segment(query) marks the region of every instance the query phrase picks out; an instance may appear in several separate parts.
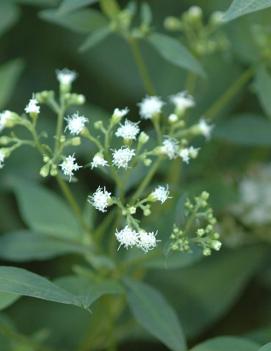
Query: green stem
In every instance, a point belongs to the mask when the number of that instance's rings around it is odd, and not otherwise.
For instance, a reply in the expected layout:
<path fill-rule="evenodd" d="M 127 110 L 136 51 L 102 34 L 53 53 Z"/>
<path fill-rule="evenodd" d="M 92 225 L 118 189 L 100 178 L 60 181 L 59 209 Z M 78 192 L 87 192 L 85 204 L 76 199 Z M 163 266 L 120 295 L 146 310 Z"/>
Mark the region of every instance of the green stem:
<path fill-rule="evenodd" d="M 61 96 L 60 99 L 60 106 L 57 117 L 56 135 L 55 138 L 56 138 L 55 143 L 55 154 L 60 146 L 60 138 L 62 133 L 64 120 L 65 107 L 64 105 L 63 96 Z"/>
<path fill-rule="evenodd" d="M 238 93 L 241 89 L 252 77 L 254 73 L 254 67 L 250 67 L 244 72 L 240 75 L 240 76 L 226 91 L 203 115 L 208 119 L 213 119 L 226 104 Z"/>
<path fill-rule="evenodd" d="M 146 91 L 149 95 L 155 95 L 155 89 L 152 82 L 146 66 L 142 56 L 138 42 L 136 39 L 130 37 L 129 39 L 128 37 L 128 43 L 129 43 L 136 63 L 142 80 Z"/>
<path fill-rule="evenodd" d="M 86 224 L 83 217 L 81 210 L 78 204 L 68 186 L 62 178 L 58 175 L 57 174 L 56 178 L 60 188 L 73 211 L 78 219 L 78 220 L 82 227 L 84 229 L 89 233 L 90 233 L 90 229 Z"/>
<path fill-rule="evenodd" d="M 134 194 L 131 200 L 131 202 L 132 202 L 138 199 L 144 191 L 155 174 L 160 164 L 161 160 L 160 156 L 153 164 L 149 171 L 139 186 L 137 190 Z"/>

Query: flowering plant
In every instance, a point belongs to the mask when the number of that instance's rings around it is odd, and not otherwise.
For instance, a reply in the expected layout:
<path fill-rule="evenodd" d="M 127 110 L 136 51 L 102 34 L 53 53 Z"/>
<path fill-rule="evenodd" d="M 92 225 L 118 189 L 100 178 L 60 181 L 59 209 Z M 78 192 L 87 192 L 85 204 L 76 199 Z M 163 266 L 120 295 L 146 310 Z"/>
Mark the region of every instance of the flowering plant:
<path fill-rule="evenodd" d="M 270 146 L 270 121 L 253 115 L 229 116 L 231 109 L 238 112 L 243 109 L 240 91 L 252 101 L 251 93 L 242 89 L 254 78 L 253 91 L 258 98 L 256 107 L 270 117 L 271 109 L 266 87 L 271 85 L 269 70 L 270 52 L 268 48 L 270 33 L 263 20 L 235 27 L 231 20 L 271 5 L 265 0 L 254 1 L 234 0 L 226 12 L 217 11 L 218 5 L 191 6 L 180 11 L 172 8 L 159 12 L 153 4 L 138 1 L 120 4 L 115 0 L 36 0 L 15 0 L 0 6 L 11 26 L 21 11 L 32 18 L 33 13 L 21 4 L 44 7 L 39 13 L 38 23 L 45 28 L 46 66 L 38 49 L 30 51 L 37 59 L 22 79 L 23 92 L 9 105 L 5 96 L 2 103 L 0 94 L 0 230 L 0 258 L 3 262 L 0 267 L 0 350 L 3 344 L 3 351 L 77 351 L 130 349 L 130 340 L 157 342 L 172 351 L 235 350 L 257 351 L 269 339 L 246 328 L 246 337 L 217 337 L 198 344 L 198 339 L 212 327 L 212 336 L 221 333 L 217 322 L 230 311 L 252 278 L 257 276 L 261 290 L 268 289 L 269 217 L 270 204 L 269 195 L 270 171 L 265 151 L 255 149 L 255 156 L 246 157 L 246 146 Z M 17 61 L 0 66 L 0 80 L 7 92 L 13 88 L 23 65 Z M 70 34 L 67 52 L 58 44 L 68 32 L 52 27 L 52 22 L 78 34 Z M 238 55 L 235 40 L 240 31 L 245 50 Z M 40 72 L 41 64 L 48 75 L 32 77 L 36 64 Z M 67 68 L 56 70 L 56 81 L 52 79 L 55 66 L 77 67 L 78 73 Z M 79 55 L 75 49 L 83 34 L 85 38 L 79 49 L 84 55 Z M 39 86 L 56 84 L 56 89 L 40 90 Z M 49 42 L 46 30 L 56 35 L 56 41 Z M 131 54 L 138 71 L 129 65 Z M 29 327 L 24 324 L 26 312 L 30 317 Z M 53 48 L 64 56 L 51 55 Z M 238 315 L 238 324 L 245 324 L 244 319 Z M 224 334 L 232 333 L 232 329 L 226 326 Z M 156 31 L 161 23 L 164 33 Z M 260 351 L 269 351 L 269 344 Z M 93 102 L 105 108 L 94 107 Z"/>

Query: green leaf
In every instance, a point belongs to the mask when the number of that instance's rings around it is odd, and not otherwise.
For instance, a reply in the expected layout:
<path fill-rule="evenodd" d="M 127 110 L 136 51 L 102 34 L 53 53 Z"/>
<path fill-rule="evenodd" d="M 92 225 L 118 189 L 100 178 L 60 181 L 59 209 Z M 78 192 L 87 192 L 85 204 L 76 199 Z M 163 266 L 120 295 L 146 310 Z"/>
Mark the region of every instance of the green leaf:
<path fill-rule="evenodd" d="M 78 10 L 70 13 L 66 13 L 62 14 L 55 10 L 45 10 L 40 12 L 40 17 L 45 20 L 49 21 L 75 32 L 80 33 L 88 33 L 96 30 L 99 28 L 104 27 L 107 23 L 106 19 L 98 10 L 88 9 Z"/>
<path fill-rule="evenodd" d="M 152 271 L 149 278 L 154 285 L 167 297 L 181 317 L 183 327 L 186 335 L 190 337 L 194 337 L 207 330 L 216 321 L 224 316 L 227 312 L 233 306 L 248 283 L 253 276 L 262 265 L 268 253 L 263 246 L 254 246 L 234 250 L 221 252 L 208 258 L 203 259 L 198 263 L 188 267 L 172 271 L 166 270 Z"/>
<path fill-rule="evenodd" d="M 23 230 L 5 234 L 0 236 L 0 258 L 4 260 L 8 260 L 16 262 L 21 262 L 35 260 L 44 260 L 67 254 L 77 253 L 78 254 L 88 254 L 90 251 L 88 247 L 81 245 L 76 242 L 69 240 L 65 240 L 61 238 L 57 238 L 38 233 Z"/>
<path fill-rule="evenodd" d="M 242 145 L 253 146 L 271 146 L 271 122 L 265 119 L 260 116 L 248 114 L 244 114 L 242 115 L 238 115 L 219 124 L 214 130 L 213 138 L 225 141 Z"/>
<path fill-rule="evenodd" d="M 2 310 L 6 308 L 15 302 L 15 301 L 21 296 L 17 294 L 3 293 L 1 291 L 0 296 L 0 310 Z"/>
<path fill-rule="evenodd" d="M 154 33 L 147 37 L 147 41 L 154 47 L 163 58 L 175 65 L 186 69 L 191 71 L 201 76 L 202 77 L 206 77 L 203 69 L 199 62 L 195 59 L 189 51 L 177 40 L 173 38 L 163 34 L 158 33 Z"/>
<path fill-rule="evenodd" d="M 83 306 L 82 301 L 78 297 L 59 287 L 51 282 L 45 278 L 24 269 L 15 267 L 1 266 L 0 269 L 0 292 L 7 293 L 18 294 L 23 296 L 27 296 L 45 300 L 50 301 L 56 302 L 64 304 L 70 304 L 78 306 Z"/>
<path fill-rule="evenodd" d="M 47 235 L 51 235 L 55 237 L 74 239 L 80 239 L 82 234 L 78 223 L 70 209 L 57 195 L 42 186 L 17 178 L 12 181 L 12 186 L 15 192 L 19 206 L 20 212 L 24 220 L 33 231 Z"/>
<path fill-rule="evenodd" d="M 0 88 L 1 86 L 0 93 L 0 109 L 4 108 L 8 101 L 16 85 L 18 79 L 23 69 L 24 65 L 22 61 L 23 60 L 17 59 L 16 60 L 10 61 L 0 66 Z"/>
<path fill-rule="evenodd" d="M 147 331 L 166 345 L 170 349 L 174 351 L 179 351 L 186 350 L 185 340 L 179 320 L 173 309 L 166 300 L 158 291 L 146 284 L 128 279 L 124 281 L 127 287 L 127 293 L 128 303 L 131 310 L 138 323 L 142 325 Z"/>
<path fill-rule="evenodd" d="M 227 11 L 225 12 L 224 19 L 227 22 L 244 15 L 261 10 L 266 8 L 271 7 L 271 0 L 234 0 L 231 4 Z"/>
<path fill-rule="evenodd" d="M 198 345 L 191 349 L 191 351 L 257 351 L 259 346 L 255 343 L 251 341 L 242 338 L 234 337 L 229 337 L 225 336 L 227 337 L 219 337 L 208 340 Z"/>
<path fill-rule="evenodd" d="M 57 285 L 75 295 L 79 296 L 84 306 L 90 306 L 101 297 L 104 295 L 110 295 L 123 294 L 123 290 L 121 286 L 115 281 L 111 280 L 107 280 L 98 282 L 93 279 L 81 276 L 65 276 L 67 277 L 62 277 L 55 280 L 55 282 Z"/>
<path fill-rule="evenodd" d="M 143 3 L 141 6 L 141 19 L 144 24 L 148 26 L 149 25 L 151 24 L 152 18 L 152 13 L 150 5 L 147 3 Z"/>
<path fill-rule="evenodd" d="M 105 39 L 111 32 L 110 28 L 107 25 L 106 27 L 102 27 L 94 31 L 88 35 L 88 36 L 80 47 L 80 51 L 83 52 L 84 52 L 89 49 L 92 48 Z"/>
<path fill-rule="evenodd" d="M 268 116 L 271 117 L 271 102 L 270 98 L 271 84 L 271 76 L 268 71 L 264 66 L 260 66 L 257 70 L 254 83 L 255 90 L 260 102 L 263 109 Z"/>
<path fill-rule="evenodd" d="M 91 5 L 99 1 L 97 0 L 63 0 L 58 10 L 58 12 L 62 14 L 65 13 L 71 12 L 73 11 L 89 5 Z"/>
<path fill-rule="evenodd" d="M 19 8 L 14 4 L 10 1 L 11 2 L 5 1 L 0 1 L 0 36 L 4 34 L 7 31 L 15 24 L 19 17 L 20 13 Z"/>
<path fill-rule="evenodd" d="M 35 6 L 54 6 L 58 4 L 59 0 L 15 0 L 15 2 L 19 4 L 23 4 Z"/>
<path fill-rule="evenodd" d="M 265 345 L 258 350 L 259 351 L 271 351 L 271 343 L 269 343 Z"/>

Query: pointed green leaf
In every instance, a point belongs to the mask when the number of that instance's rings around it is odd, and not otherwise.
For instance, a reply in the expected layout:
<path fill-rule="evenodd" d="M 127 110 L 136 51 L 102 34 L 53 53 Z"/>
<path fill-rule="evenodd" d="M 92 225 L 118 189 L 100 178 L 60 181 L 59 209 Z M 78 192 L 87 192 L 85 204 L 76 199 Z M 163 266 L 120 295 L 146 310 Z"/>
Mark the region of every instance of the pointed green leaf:
<path fill-rule="evenodd" d="M 4 266 L 0 266 L 0 292 L 7 293 L 17 294 L 60 303 L 66 304 L 70 304 L 78 306 L 82 306 L 82 301 L 78 297 L 59 287 L 43 277 L 31 272 L 21 268 L 12 267 Z"/>
<path fill-rule="evenodd" d="M 12 185 L 16 195 L 19 206 L 20 212 L 24 220 L 33 231 L 52 236 L 57 237 L 75 239 L 80 239 L 81 237 L 80 227 L 76 219 L 71 211 L 64 201 L 55 194 L 42 186 L 17 178 L 13 180 Z"/>
<path fill-rule="evenodd" d="M 5 293 L 1 292 L 0 295 L 0 310 L 2 310 L 6 308 L 15 302 L 20 296 L 21 295 L 15 294 Z"/>
<path fill-rule="evenodd" d="M 72 12 L 73 11 L 89 5 L 91 5 L 99 1 L 97 0 L 63 0 L 60 5 L 58 12 L 63 14 L 64 13 Z"/>
<path fill-rule="evenodd" d="M 0 1 L 0 36 L 10 29 L 16 22 L 18 20 L 20 13 L 19 9 L 11 0 L 10 2 L 6 1 Z"/>
<path fill-rule="evenodd" d="M 147 41 L 154 47 L 163 58 L 175 65 L 186 69 L 191 71 L 205 78 L 205 74 L 203 69 L 199 62 L 195 59 L 185 46 L 184 46 L 177 40 L 173 38 L 163 34 L 158 33 L 154 33 L 147 37 Z"/>
<path fill-rule="evenodd" d="M 106 25 L 107 21 L 106 19 L 99 11 L 91 9 L 87 9 L 77 10 L 73 12 L 65 13 L 64 14 L 60 13 L 56 10 L 50 10 L 45 10 L 40 12 L 40 17 L 45 20 L 49 21 L 78 33 L 88 33 Z"/>
<path fill-rule="evenodd" d="M 24 66 L 22 60 L 18 59 L 15 60 L 11 61 L 10 61 L 0 66 L 0 88 L 1 86 L 0 93 L 0 109 L 4 108 L 10 97 L 16 84 L 19 77 L 22 72 Z"/>
<path fill-rule="evenodd" d="M 91 306 L 94 302 L 104 295 L 118 294 L 122 294 L 123 290 L 121 286 L 116 282 L 112 280 L 107 280 L 99 282 L 89 278 L 81 276 L 68 276 L 59 278 L 54 281 L 57 285 L 75 295 L 79 296 L 81 301 L 83 305 L 87 307 Z"/>
<path fill-rule="evenodd" d="M 153 335 L 167 346 L 170 350 L 177 351 L 187 350 L 184 337 L 180 323 L 176 314 L 172 307 L 168 303 L 164 297 L 155 289 L 144 283 L 138 282 L 133 280 L 127 279 L 125 283 L 127 287 L 127 293 L 128 303 L 131 310 L 138 323 L 142 325 L 149 333 Z"/>
<path fill-rule="evenodd" d="M 269 343 L 265 345 L 258 350 L 259 351 L 271 351 L 271 343 Z"/>
<path fill-rule="evenodd" d="M 106 38 L 111 32 L 110 28 L 107 25 L 106 27 L 102 27 L 90 33 L 83 43 L 80 47 L 80 51 L 83 52 L 88 51 L 86 50 L 90 49 L 95 46 Z"/>
<path fill-rule="evenodd" d="M 256 115 L 245 114 L 243 115 L 239 115 L 235 117 L 222 122 L 214 128 L 213 138 L 242 145 L 271 146 L 271 122 L 261 117 Z"/>
<path fill-rule="evenodd" d="M 254 12 L 265 9 L 266 8 L 271 7 L 271 0 L 234 0 L 231 4 L 227 11 L 225 12 L 224 19 L 226 21 L 230 21 L 241 16 Z"/>
<path fill-rule="evenodd" d="M 270 74 L 264 66 L 260 66 L 257 70 L 255 79 L 254 84 L 257 96 L 258 96 L 260 102 L 263 109 L 268 116 L 271 117 L 271 101 L 270 97 L 271 85 L 271 76 Z"/>
<path fill-rule="evenodd" d="M 81 245 L 76 242 L 46 235 L 24 230 L 8 233 L 0 236 L 0 258 L 4 260 L 8 260 L 16 262 L 21 262 L 35 260 L 44 260 L 67 254 L 86 254 L 90 252 L 88 247 Z"/>
<path fill-rule="evenodd" d="M 201 343 L 190 350 L 191 351 L 257 351 L 259 346 L 255 343 L 251 341 L 244 339 L 236 337 L 218 337 L 206 341 L 202 343 Z"/>

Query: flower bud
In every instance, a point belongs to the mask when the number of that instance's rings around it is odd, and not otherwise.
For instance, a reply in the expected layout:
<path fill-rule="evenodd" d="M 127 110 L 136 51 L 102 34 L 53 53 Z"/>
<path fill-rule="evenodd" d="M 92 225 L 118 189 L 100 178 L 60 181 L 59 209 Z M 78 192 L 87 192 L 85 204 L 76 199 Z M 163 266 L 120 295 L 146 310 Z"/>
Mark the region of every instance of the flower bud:
<path fill-rule="evenodd" d="M 145 132 L 141 132 L 139 136 L 138 143 L 142 145 L 148 142 L 149 138 L 149 137 Z"/>
<path fill-rule="evenodd" d="M 49 173 L 50 169 L 50 164 L 48 163 L 44 165 L 40 170 L 40 175 L 43 177 L 47 177 Z"/>

